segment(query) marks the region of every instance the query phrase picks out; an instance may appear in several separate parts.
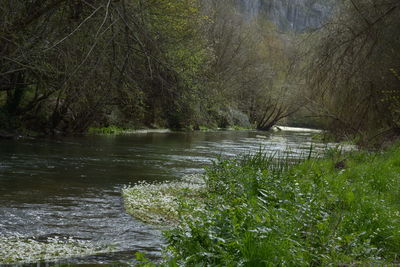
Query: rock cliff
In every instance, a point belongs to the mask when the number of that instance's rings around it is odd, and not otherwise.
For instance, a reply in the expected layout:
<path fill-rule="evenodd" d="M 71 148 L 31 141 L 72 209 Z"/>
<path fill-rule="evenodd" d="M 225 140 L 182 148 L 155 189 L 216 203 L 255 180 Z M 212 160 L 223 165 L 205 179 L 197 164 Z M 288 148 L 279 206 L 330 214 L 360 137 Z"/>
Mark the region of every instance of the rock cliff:
<path fill-rule="evenodd" d="M 332 12 L 334 4 L 334 0 L 238 0 L 238 4 L 247 17 L 252 18 L 259 16 L 267 16 L 281 31 L 290 31 L 301 32 L 314 29 L 319 27 L 328 19 Z"/>

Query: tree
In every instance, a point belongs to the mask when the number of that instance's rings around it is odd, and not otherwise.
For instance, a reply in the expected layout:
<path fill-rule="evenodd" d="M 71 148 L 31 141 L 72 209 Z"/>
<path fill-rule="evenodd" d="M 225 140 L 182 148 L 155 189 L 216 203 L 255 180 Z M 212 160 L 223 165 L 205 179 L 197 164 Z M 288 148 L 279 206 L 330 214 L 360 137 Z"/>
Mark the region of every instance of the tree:
<path fill-rule="evenodd" d="M 400 5 L 399 1 L 389 0 L 370 1 L 364 0 L 353 0 L 339 3 L 336 17 L 326 25 L 322 32 L 315 35 L 313 40 L 314 45 L 308 78 L 310 89 L 310 98 L 314 104 L 314 109 L 324 116 L 329 119 L 328 128 L 339 136 L 357 135 L 367 142 L 373 138 L 385 133 L 400 134 L 396 104 L 400 91 L 398 81 L 391 70 L 397 70 L 400 65 L 400 41 L 398 37 L 400 32 L 400 22 L 398 18 L 400 14 Z"/>
<path fill-rule="evenodd" d="M 159 123 L 174 127 L 176 123 L 172 118 L 183 102 L 182 96 L 189 86 L 183 76 L 192 70 L 181 69 L 177 62 L 187 54 L 191 47 L 185 48 L 188 43 L 194 42 L 195 26 L 198 19 L 196 1 L 157 1 L 153 0 L 89 1 L 76 0 L 72 1 L 49 0 L 43 1 L 17 1 L 3 1 L 0 8 L 2 30 L 0 34 L 0 88 L 1 92 L 0 99 L 2 128 L 13 128 L 24 127 L 49 133 L 54 132 L 72 133 L 85 131 L 92 123 L 105 124 L 111 114 L 117 113 L 122 122 L 135 122 L 150 125 Z"/>
<path fill-rule="evenodd" d="M 215 1 L 209 0 L 207 7 L 209 18 L 206 31 L 209 51 L 212 51 L 213 59 L 206 74 L 208 92 L 211 92 L 208 110 L 215 114 L 223 114 L 231 108 L 244 112 L 249 118 L 251 123 L 261 130 L 268 130 L 275 124 L 295 111 L 299 106 L 294 102 L 296 89 L 295 80 L 289 73 L 291 61 L 287 53 L 293 48 L 288 46 L 283 36 L 279 36 L 273 24 L 264 17 L 255 17 L 251 19 L 245 14 L 238 11 L 240 7 L 234 0 Z M 230 124 L 224 118 L 220 124 Z"/>

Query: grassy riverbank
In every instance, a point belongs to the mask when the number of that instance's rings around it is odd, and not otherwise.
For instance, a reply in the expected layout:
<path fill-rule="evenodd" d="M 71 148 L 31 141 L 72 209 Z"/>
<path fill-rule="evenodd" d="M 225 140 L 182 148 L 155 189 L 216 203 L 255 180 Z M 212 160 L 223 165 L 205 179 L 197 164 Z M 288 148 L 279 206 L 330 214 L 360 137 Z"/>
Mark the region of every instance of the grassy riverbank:
<path fill-rule="evenodd" d="M 153 129 L 147 128 L 141 129 L 137 129 L 121 128 L 117 126 L 112 125 L 107 127 L 97 128 L 93 127 L 88 129 L 87 134 L 92 135 L 120 135 L 137 134 L 160 133 L 168 133 L 174 131 L 184 131 L 188 132 L 197 131 L 205 132 L 212 131 L 218 131 L 222 130 L 229 131 L 252 130 L 256 128 L 252 127 L 243 127 L 234 125 L 230 127 L 226 128 L 210 127 L 204 126 L 200 126 L 196 129 L 191 126 L 181 129 L 167 129 L 163 128 Z"/>
<path fill-rule="evenodd" d="M 291 167 L 286 161 L 277 162 L 261 154 L 220 161 L 207 170 L 204 187 L 205 197 L 201 199 L 201 205 L 192 205 L 193 199 L 179 197 L 176 215 L 180 217 L 174 229 L 165 232 L 168 242 L 168 250 L 173 256 L 173 261 L 183 265 L 258 266 L 284 266 L 372 264 L 399 263 L 400 245 L 400 149 L 398 145 L 390 150 L 383 153 L 354 152 L 345 156 L 332 150 L 324 160 L 309 160 Z"/>
<path fill-rule="evenodd" d="M 167 133 L 172 131 L 168 129 L 135 129 L 123 128 L 116 126 L 112 125 L 107 127 L 97 128 L 93 127 L 88 129 L 87 134 L 92 135 L 120 135 L 137 134 L 158 133 Z"/>

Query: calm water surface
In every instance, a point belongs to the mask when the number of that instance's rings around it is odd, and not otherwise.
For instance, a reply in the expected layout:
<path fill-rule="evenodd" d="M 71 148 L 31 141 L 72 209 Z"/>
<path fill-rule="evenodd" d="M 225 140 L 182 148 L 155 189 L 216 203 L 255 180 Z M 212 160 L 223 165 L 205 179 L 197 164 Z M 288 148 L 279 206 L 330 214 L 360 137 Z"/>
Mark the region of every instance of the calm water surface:
<path fill-rule="evenodd" d="M 312 143 L 315 151 L 324 149 L 327 145 L 311 142 L 312 133 L 302 132 L 286 132 L 270 133 L 251 131 L 220 131 L 216 132 L 172 133 L 153 133 L 123 136 L 95 136 L 70 138 L 59 140 L 52 139 L 40 140 L 0 140 L 0 235 L 12 236 L 17 234 L 28 237 L 37 236 L 60 235 L 89 240 L 101 244 L 114 244 L 121 253 L 83 259 L 83 263 L 111 262 L 117 258 L 124 261 L 130 261 L 135 251 L 140 251 L 156 257 L 160 255 L 160 248 L 163 242 L 159 231 L 132 218 L 124 212 L 120 192 L 123 185 L 136 182 L 140 180 L 159 181 L 178 178 L 184 175 L 203 171 L 203 167 L 219 156 L 230 157 L 243 153 L 258 151 L 261 148 L 272 153 L 290 150 L 291 155 L 298 156 L 308 152 Z"/>

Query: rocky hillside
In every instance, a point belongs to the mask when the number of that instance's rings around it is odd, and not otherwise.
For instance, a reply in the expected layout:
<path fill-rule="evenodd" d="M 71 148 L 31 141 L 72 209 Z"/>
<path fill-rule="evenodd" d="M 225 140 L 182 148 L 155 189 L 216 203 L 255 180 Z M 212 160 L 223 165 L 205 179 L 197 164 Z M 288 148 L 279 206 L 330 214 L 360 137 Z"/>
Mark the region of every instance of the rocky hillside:
<path fill-rule="evenodd" d="M 301 32 L 312 29 L 318 28 L 329 17 L 332 12 L 334 1 L 332 0 L 238 0 L 241 8 L 249 18 L 252 18 L 261 15 L 266 16 L 277 25 L 278 28 L 283 31 L 290 31 Z"/>

